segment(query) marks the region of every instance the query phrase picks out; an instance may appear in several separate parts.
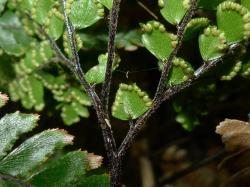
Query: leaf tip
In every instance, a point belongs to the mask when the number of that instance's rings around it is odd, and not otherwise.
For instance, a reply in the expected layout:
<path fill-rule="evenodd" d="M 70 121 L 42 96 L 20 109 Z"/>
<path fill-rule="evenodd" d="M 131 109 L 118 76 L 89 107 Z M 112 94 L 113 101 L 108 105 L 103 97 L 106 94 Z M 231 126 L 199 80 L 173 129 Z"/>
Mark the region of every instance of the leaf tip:
<path fill-rule="evenodd" d="M 89 163 L 89 168 L 90 170 L 99 168 L 102 164 L 103 158 L 102 156 L 96 155 L 93 153 L 88 153 L 87 155 L 88 165 Z"/>

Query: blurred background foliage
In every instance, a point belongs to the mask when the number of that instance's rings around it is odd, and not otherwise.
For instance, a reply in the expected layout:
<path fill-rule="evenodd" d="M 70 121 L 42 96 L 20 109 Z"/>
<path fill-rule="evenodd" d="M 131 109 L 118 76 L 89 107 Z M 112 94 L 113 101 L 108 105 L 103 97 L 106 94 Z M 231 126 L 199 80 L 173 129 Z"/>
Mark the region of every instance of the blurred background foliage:
<path fill-rule="evenodd" d="M 43 25 L 52 38 L 56 39 L 65 53 L 70 56 L 70 52 L 63 28 L 59 5 L 49 0 L 36 2 L 43 11 L 37 13 L 35 8 L 30 5 L 28 0 L 18 1 L 14 0 L 4 1 L 0 2 L 0 45 L 1 49 L 0 64 L 0 90 L 9 94 L 13 102 L 3 108 L 3 112 L 18 110 L 25 112 L 36 112 L 41 115 L 39 130 L 57 127 L 64 128 L 76 137 L 72 149 L 81 148 L 100 155 L 105 155 L 100 129 L 89 99 L 82 91 L 81 87 L 64 65 L 60 65 L 41 32 L 39 24 Z M 151 117 L 147 126 L 139 136 L 127 156 L 124 164 L 123 181 L 127 186 L 141 186 L 147 175 L 142 171 L 152 171 L 155 181 L 161 181 L 164 177 L 173 175 L 173 173 L 189 166 L 215 153 L 222 148 L 220 139 L 214 132 L 215 126 L 226 118 L 234 118 L 247 121 L 250 103 L 249 88 L 249 75 L 244 75 L 240 72 L 228 81 L 223 81 L 223 75 L 228 75 L 237 64 L 237 60 L 229 58 L 204 76 L 194 85 L 162 105 L 158 112 Z M 144 47 L 140 36 L 148 34 L 141 31 L 139 23 L 145 24 L 150 20 L 156 20 L 163 24 L 168 31 L 175 31 L 175 26 L 166 21 L 167 17 L 163 12 L 165 8 L 160 9 L 157 1 L 143 0 L 139 1 L 126 0 L 122 1 L 119 25 L 117 37 L 117 66 L 114 70 L 112 86 L 111 101 L 115 99 L 116 90 L 121 82 L 128 84 L 136 82 L 139 87 L 147 92 L 151 99 L 157 86 L 160 75 L 157 58 Z M 79 53 L 83 70 L 88 73 L 89 81 L 96 84 L 96 89 L 101 90 L 99 85 L 103 80 L 98 79 L 104 72 L 102 64 L 105 63 L 105 56 L 108 38 L 108 10 L 111 6 L 103 1 L 93 1 L 87 6 L 96 14 L 88 15 L 73 15 L 85 12 L 77 10 L 79 1 L 74 1 L 72 19 L 73 25 L 78 28 L 77 36 Z M 180 179 L 176 185 L 184 186 L 218 186 L 225 177 L 227 173 L 223 171 L 221 175 L 217 175 L 216 164 L 211 164 L 189 178 Z M 200 54 L 199 49 L 198 35 L 192 38 L 188 38 L 183 45 L 180 56 L 191 64 L 195 70 L 201 65 L 202 61 L 215 57 Z M 199 17 L 209 18 L 211 24 L 216 24 L 216 6 L 224 0 L 213 0 L 211 4 L 205 0 L 201 0 L 198 12 Z M 127 123 L 113 118 L 115 136 L 119 145 L 128 129 Z M 249 65 L 249 48 L 242 48 L 234 56 L 239 57 L 244 63 Z M 78 17 L 83 16 L 87 18 L 83 24 Z M 202 22 L 201 30 L 206 27 L 207 23 Z M 196 177 L 204 179 L 200 184 Z M 145 159 L 151 167 L 146 167 Z M 249 2 L 241 1 L 248 6 Z M 46 8 L 48 4 L 52 4 L 50 8 Z M 151 11 L 145 10 L 144 6 Z"/>

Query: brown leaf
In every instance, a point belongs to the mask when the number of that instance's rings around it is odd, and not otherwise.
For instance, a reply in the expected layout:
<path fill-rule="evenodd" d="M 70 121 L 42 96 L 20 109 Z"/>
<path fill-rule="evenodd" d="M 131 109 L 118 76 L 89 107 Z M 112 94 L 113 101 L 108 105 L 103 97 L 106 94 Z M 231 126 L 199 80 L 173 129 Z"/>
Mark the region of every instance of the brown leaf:
<path fill-rule="evenodd" d="M 249 123 L 243 121 L 227 119 L 226 120 L 220 123 L 216 128 L 216 133 L 222 135 L 222 140 L 225 144 L 228 151 L 234 151 L 243 149 L 250 148 L 250 127 Z"/>
<path fill-rule="evenodd" d="M 92 153 L 88 153 L 87 156 L 88 163 L 89 167 L 90 170 L 99 168 L 102 164 L 103 158 L 102 156 L 96 155 Z"/>

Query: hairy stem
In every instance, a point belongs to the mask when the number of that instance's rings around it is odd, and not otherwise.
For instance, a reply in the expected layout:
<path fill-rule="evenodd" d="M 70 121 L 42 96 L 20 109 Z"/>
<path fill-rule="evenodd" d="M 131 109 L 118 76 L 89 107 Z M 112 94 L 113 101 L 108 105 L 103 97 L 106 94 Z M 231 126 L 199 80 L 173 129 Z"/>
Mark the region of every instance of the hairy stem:
<path fill-rule="evenodd" d="M 85 75 L 82 69 L 79 61 L 79 57 L 77 51 L 77 43 L 75 37 L 75 33 L 74 29 L 66 12 L 66 0 L 62 0 L 63 6 L 64 20 L 66 27 L 68 35 L 68 41 L 69 39 L 72 54 L 72 58 L 69 65 L 71 70 L 75 75 L 83 86 L 86 91 L 91 99 L 99 121 L 100 125 L 101 125 L 102 133 L 107 154 L 112 169 L 112 162 L 116 156 L 116 145 L 112 130 L 108 118 L 108 114 L 104 109 L 103 105 L 100 99 L 96 93 L 93 87 L 89 84 L 85 78 Z"/>
<path fill-rule="evenodd" d="M 106 68 L 105 78 L 104 82 L 102 86 L 102 91 L 101 96 L 102 102 L 104 106 L 106 113 L 108 113 L 109 97 L 111 83 L 112 75 L 112 68 L 115 55 L 115 40 L 117 29 L 118 19 L 118 15 L 119 13 L 121 0 L 113 0 L 113 3 L 109 18 L 110 18 L 109 25 L 109 31 L 108 50 L 108 58 Z"/>

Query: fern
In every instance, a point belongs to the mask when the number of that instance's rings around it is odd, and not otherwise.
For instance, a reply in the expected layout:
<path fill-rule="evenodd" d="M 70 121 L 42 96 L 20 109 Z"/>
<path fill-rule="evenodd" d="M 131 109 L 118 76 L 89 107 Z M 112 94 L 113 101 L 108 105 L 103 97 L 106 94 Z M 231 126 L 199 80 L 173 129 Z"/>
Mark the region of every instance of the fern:
<path fill-rule="evenodd" d="M 34 135 L 13 148 L 17 140 L 24 134 L 34 129 L 37 125 L 39 118 L 38 114 L 23 114 L 19 112 L 4 115 L 0 120 L 0 186 L 49 186 L 53 187 L 64 186 L 79 186 L 92 185 L 94 180 L 94 186 L 109 186 L 109 178 L 107 174 L 103 174 L 99 175 L 95 174 L 90 175 L 88 174 L 90 170 L 96 169 L 101 166 L 102 157 L 81 150 L 73 151 L 67 153 L 55 154 L 65 146 L 73 143 L 73 136 L 69 135 L 66 131 L 58 129 L 49 129 Z M 6 95 L 0 94 L 0 100 L 1 106 L 5 105 L 8 98 Z"/>

